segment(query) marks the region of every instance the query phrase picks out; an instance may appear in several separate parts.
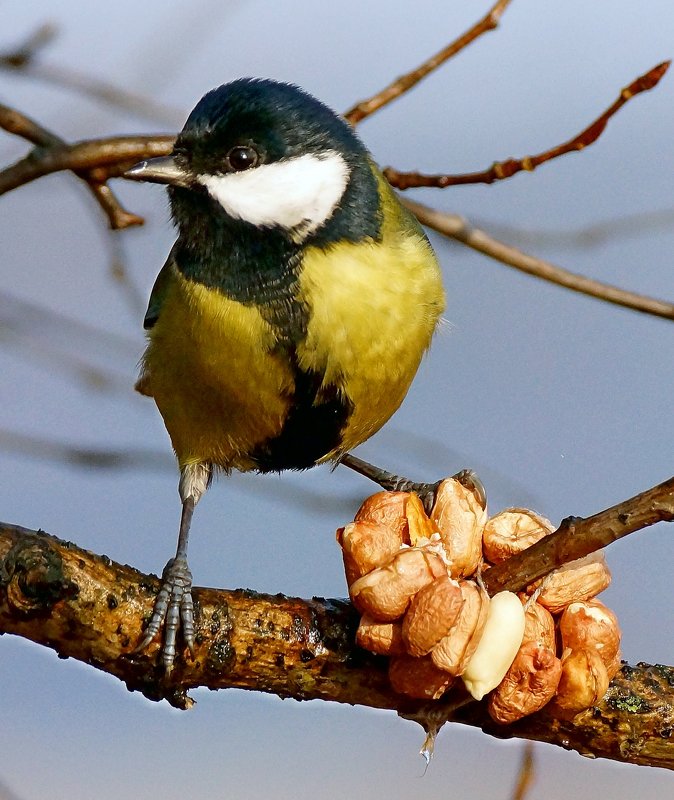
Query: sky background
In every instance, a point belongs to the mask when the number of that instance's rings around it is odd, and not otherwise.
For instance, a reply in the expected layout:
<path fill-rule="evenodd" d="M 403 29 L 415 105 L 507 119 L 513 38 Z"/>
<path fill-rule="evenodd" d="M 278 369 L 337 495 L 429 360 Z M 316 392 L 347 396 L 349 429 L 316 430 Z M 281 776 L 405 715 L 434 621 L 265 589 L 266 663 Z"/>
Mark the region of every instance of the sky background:
<path fill-rule="evenodd" d="M 159 572 L 174 549 L 180 507 L 168 438 L 154 404 L 131 391 L 143 345 L 142 318 L 146 296 L 174 238 L 161 188 L 118 182 L 119 195 L 148 222 L 118 241 L 136 292 L 120 288 L 110 277 L 111 249 L 96 208 L 74 178 L 57 174 L 0 199 L 0 505 L 3 521 L 48 531 L 146 571 Z M 672 475 L 672 323 L 600 303 L 523 275 L 433 235 L 448 293 L 447 321 L 402 408 L 384 431 L 358 450 L 359 455 L 415 478 L 432 479 L 472 466 L 485 481 L 492 513 L 511 505 L 531 506 L 557 523 L 566 515 L 595 513 Z M 198 705 L 186 714 L 130 693 L 112 678 L 15 637 L 0 639 L 0 782 L 20 800 L 106 800 L 130 794 L 177 798 L 385 798 L 509 797 L 522 748 L 455 725 L 441 731 L 432 765 L 423 775 L 421 728 L 390 713 L 317 702 L 301 703 L 244 691 L 193 692 Z M 342 111 L 426 58 L 484 14 L 488 0 L 341 3 L 122 0 L 96 5 L 79 0 L 52 3 L 6 0 L 0 6 L 0 49 L 17 42 L 46 20 L 61 31 L 42 62 L 113 82 L 175 109 L 166 119 L 146 119 L 18 75 L 0 73 L 0 101 L 17 107 L 68 140 L 121 133 L 175 132 L 204 91 L 237 77 L 251 75 L 294 81 Z M 575 134 L 615 99 L 621 87 L 674 53 L 674 14 L 670 0 L 515 1 L 499 29 L 483 38 L 404 98 L 361 125 L 359 131 L 378 161 L 402 169 L 461 172 L 484 168 L 497 159 L 536 153 Z M 497 185 L 417 191 L 414 198 L 462 215 L 512 243 L 583 274 L 672 301 L 674 237 L 674 74 L 656 90 L 635 99 L 613 120 L 597 145 Z M 196 585 L 239 587 L 304 596 L 344 596 L 345 584 L 333 530 L 348 521 L 372 487 L 349 470 L 320 468 L 306 474 L 221 480 L 198 506 L 189 557 Z M 671 529 L 662 524 L 616 543 L 607 554 L 614 581 L 604 597 L 622 621 L 625 659 L 674 664 L 671 570 L 674 552 Z M 614 800 L 671 796 L 674 780 L 669 772 L 587 760 L 540 744 L 533 797 L 555 800 L 600 791 Z M 107 471 L 29 454 L 18 438 L 148 455 L 144 465 Z M 24 143 L 2 134 L 0 162 L 7 165 L 27 151 Z M 598 225 L 605 235 L 581 236 Z"/>

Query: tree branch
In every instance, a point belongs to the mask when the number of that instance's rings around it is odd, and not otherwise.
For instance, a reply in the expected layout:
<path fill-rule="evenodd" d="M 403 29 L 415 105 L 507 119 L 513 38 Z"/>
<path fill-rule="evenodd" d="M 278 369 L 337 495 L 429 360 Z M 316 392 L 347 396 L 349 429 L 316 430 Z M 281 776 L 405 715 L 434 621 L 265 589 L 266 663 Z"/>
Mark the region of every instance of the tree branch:
<path fill-rule="evenodd" d="M 169 679 L 156 665 L 158 642 L 141 654 L 132 653 L 159 587 L 159 580 L 45 534 L 9 525 L 0 525 L 0 632 L 16 634 L 54 649 L 63 657 L 73 657 L 119 678 L 130 688 L 154 700 L 165 699 L 177 707 L 188 708 L 192 703 L 186 692 L 193 687 L 252 689 L 298 699 L 318 699 L 394 710 L 431 728 L 450 720 L 469 724 L 500 738 L 514 737 L 544 741 L 597 757 L 674 768 L 674 668 L 661 666 L 624 666 L 601 704 L 569 721 L 556 718 L 545 711 L 508 726 L 499 726 L 489 718 L 484 703 L 466 702 L 466 692 L 451 690 L 441 702 L 423 703 L 394 694 L 388 682 L 386 661 L 354 646 L 358 615 L 346 600 L 310 600 L 264 595 L 248 591 L 194 590 L 198 634 L 194 660 L 181 658 Z M 614 517 L 623 533 L 672 516 L 674 479 L 620 505 L 547 537 L 566 541 L 564 552 L 576 558 L 575 540 L 589 538 Z M 526 585 L 540 573 L 539 554 L 531 547 L 516 577 L 506 578 L 513 587 Z M 493 567 L 483 575 L 494 592 L 499 567 Z"/>
<path fill-rule="evenodd" d="M 156 155 L 165 155 L 171 152 L 175 136 L 127 136 L 85 141 L 69 144 L 25 115 L 8 106 L 0 105 L 0 128 L 33 143 L 35 147 L 27 156 L 0 172 L 0 195 L 48 174 L 64 170 L 71 170 L 86 183 L 109 220 L 110 228 L 120 229 L 144 223 L 142 218 L 125 210 L 116 198 L 107 184 L 107 180 L 121 175 L 138 160 Z"/>
<path fill-rule="evenodd" d="M 21 43 L 0 53 L 0 67 L 33 79 L 78 92 L 94 100 L 117 108 L 143 118 L 169 125 L 179 125 L 180 116 L 179 112 L 155 101 L 152 97 L 138 95 L 107 82 L 94 78 L 89 74 L 61 67 L 54 64 L 45 65 L 38 62 L 44 48 L 54 40 L 58 32 L 54 25 L 44 24 L 38 27 Z"/>
<path fill-rule="evenodd" d="M 68 144 L 15 109 L 0 105 L 0 127 L 33 143 L 35 147 L 29 155 L 0 172 L 0 195 L 45 175 L 62 170 L 71 170 L 87 184 L 107 217 L 111 228 L 116 229 L 142 224 L 142 218 L 123 209 L 106 183 L 111 177 L 120 177 L 136 161 L 171 152 L 175 137 L 171 135 L 114 137 Z M 459 216 L 446 214 L 407 200 L 406 205 L 422 223 L 475 249 L 515 268 L 578 292 L 645 313 L 674 320 L 674 304 L 628 291 L 571 272 L 497 241 L 481 231 L 469 227 Z M 400 173 L 389 168 L 387 175 L 391 183 L 399 188 L 422 185 L 446 186 L 455 183 L 490 182 L 508 177 L 523 169 L 531 170 L 542 163 L 570 151 L 582 149 L 596 140 L 604 129 L 609 119 L 634 95 L 655 87 L 671 62 L 664 62 L 625 87 L 615 102 L 587 128 L 571 140 L 539 155 L 495 164 L 484 172 L 461 176 L 420 176 L 416 173 Z M 485 18 L 471 30 L 484 32 L 486 21 L 491 18 L 495 25 L 508 3 L 497 3 Z"/>
<path fill-rule="evenodd" d="M 142 218 L 121 208 L 105 183 L 108 179 L 120 176 L 138 160 L 171 153 L 175 137 L 171 135 L 110 137 L 67 144 L 16 110 L 0 104 L 0 127 L 33 142 L 44 142 L 27 156 L 0 172 L 0 196 L 38 178 L 63 170 L 71 170 L 90 185 L 114 230 L 142 223 Z M 674 319 L 674 304 L 624 290 L 571 272 L 498 241 L 482 231 L 468 225 L 461 216 L 445 213 L 404 198 L 403 202 L 422 224 L 516 269 L 590 296 L 648 314 Z"/>
<path fill-rule="evenodd" d="M 516 159 L 510 158 L 501 162 L 496 162 L 486 170 L 458 175 L 443 174 L 427 175 L 416 172 L 401 172 L 389 166 L 383 171 L 390 184 L 400 190 L 421 187 L 445 188 L 450 186 L 481 183 L 488 184 L 511 177 L 521 171 L 533 172 L 541 164 L 568 153 L 581 150 L 595 142 L 603 132 L 609 120 L 631 99 L 639 93 L 653 89 L 669 68 L 671 61 L 667 61 L 657 65 L 622 89 L 618 97 L 610 107 L 581 132 L 565 143 L 553 147 L 539 154 Z"/>
<path fill-rule="evenodd" d="M 623 307 L 674 321 L 674 304 L 666 301 L 632 292 L 577 274 L 497 240 L 482 230 L 472 227 L 462 216 L 442 212 L 419 203 L 401 197 L 401 202 L 416 216 L 420 223 L 434 230 L 490 257 L 523 272 L 580 293 Z"/>
<path fill-rule="evenodd" d="M 563 520 L 559 528 L 526 550 L 484 572 L 483 579 L 486 587 L 490 594 L 505 590 L 517 591 L 560 566 L 585 556 L 610 544 L 627 535 L 662 521 L 674 521 L 674 476 L 668 480 L 612 507 L 587 518 L 569 517 Z"/>
<path fill-rule="evenodd" d="M 512 0 L 498 0 L 481 20 L 476 23 L 466 32 L 412 71 L 401 76 L 375 95 L 357 104 L 343 115 L 349 123 L 355 125 L 405 93 L 452 57 L 472 43 L 475 39 L 498 26 L 501 17 Z"/>

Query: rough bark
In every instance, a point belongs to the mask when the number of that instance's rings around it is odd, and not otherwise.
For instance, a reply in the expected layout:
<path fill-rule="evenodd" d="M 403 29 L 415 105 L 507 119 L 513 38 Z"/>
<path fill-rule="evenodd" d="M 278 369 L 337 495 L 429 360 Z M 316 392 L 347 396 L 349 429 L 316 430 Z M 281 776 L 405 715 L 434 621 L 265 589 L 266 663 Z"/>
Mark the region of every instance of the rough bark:
<path fill-rule="evenodd" d="M 358 615 L 347 601 L 316 598 L 306 600 L 241 591 L 195 590 L 198 634 L 194 660 L 183 654 L 168 679 L 156 665 L 158 642 L 141 654 L 132 653 L 159 587 L 159 580 L 46 534 L 10 525 L 0 525 L 0 632 L 17 634 L 54 649 L 60 656 L 75 658 L 118 677 L 129 688 L 155 700 L 164 699 L 179 708 L 192 705 L 186 691 L 193 687 L 254 689 L 297 699 L 320 699 L 394 710 L 431 728 L 445 721 L 463 722 L 500 738 L 518 737 L 546 741 L 590 756 L 671 768 L 674 764 L 674 668 L 664 666 L 624 665 L 601 704 L 568 722 L 542 712 L 508 726 L 499 726 L 487 716 L 485 703 L 466 702 L 466 697 L 451 692 L 440 703 L 424 704 L 396 695 L 389 686 L 385 659 L 368 654 L 353 644 Z"/>

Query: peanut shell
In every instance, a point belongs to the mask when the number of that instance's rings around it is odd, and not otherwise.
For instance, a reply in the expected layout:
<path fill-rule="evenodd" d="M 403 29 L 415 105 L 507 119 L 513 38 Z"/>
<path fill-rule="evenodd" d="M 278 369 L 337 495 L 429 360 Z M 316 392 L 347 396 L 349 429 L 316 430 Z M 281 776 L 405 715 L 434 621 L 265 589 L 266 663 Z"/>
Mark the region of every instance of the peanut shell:
<path fill-rule="evenodd" d="M 508 724 L 540 710 L 553 698 L 560 680 L 562 670 L 561 661 L 556 656 L 553 650 L 534 641 L 525 641 L 520 648 L 513 662 L 500 684 L 490 695 L 487 708 L 490 715 L 497 723 Z"/>
<path fill-rule="evenodd" d="M 400 618 L 406 611 L 412 597 L 422 588 L 436 578 L 447 574 L 446 566 L 438 554 L 426 552 L 421 548 L 406 548 L 399 551 L 386 566 L 378 568 L 356 580 L 350 587 L 350 597 L 356 608 L 363 614 L 368 613 L 379 622 L 390 622 Z"/>
<path fill-rule="evenodd" d="M 584 558 L 565 564 L 547 578 L 542 579 L 547 582 L 537 601 L 554 614 L 559 613 L 572 602 L 590 599 L 608 587 L 611 579 L 611 574 L 605 562 L 603 551 L 597 551 Z M 536 582 L 526 590 L 531 593 L 541 582 Z"/>
<path fill-rule="evenodd" d="M 401 654 L 405 653 L 405 648 L 402 636 L 402 624 L 398 622 L 390 622 L 386 623 L 378 622 L 366 613 L 361 618 L 356 635 L 356 642 L 358 646 L 373 653 L 386 656 Z"/>
<path fill-rule="evenodd" d="M 594 649 L 583 649 L 579 650 L 566 650 L 562 657 L 562 671 L 556 694 L 552 702 L 555 712 L 565 718 L 571 718 L 593 706 L 603 698 L 608 688 L 609 683 L 608 672 L 598 652 Z"/>
<path fill-rule="evenodd" d="M 615 614 L 600 601 L 594 598 L 586 601 L 576 601 L 567 606 L 560 619 L 559 626 L 563 647 L 574 650 L 594 648 L 598 652 L 607 668 L 612 665 L 619 656 L 621 632 Z"/>
<path fill-rule="evenodd" d="M 511 508 L 503 511 L 487 520 L 484 528 L 482 545 L 485 558 L 493 564 L 499 563 L 528 548 L 553 531 L 554 527 L 550 521 L 530 510 L 521 508 Z"/>
<path fill-rule="evenodd" d="M 532 602 L 525 611 L 525 631 L 523 639 L 524 642 L 535 642 L 556 652 L 556 638 L 555 621 L 550 612 L 544 607 L 537 602 Z M 519 597 L 524 605 L 529 599 L 525 594 L 520 594 Z"/>
<path fill-rule="evenodd" d="M 346 525 L 337 531 L 337 539 L 342 549 L 345 573 L 348 586 L 356 580 L 376 568 L 387 564 L 400 549 L 403 542 L 399 527 L 365 520 L 360 520 Z"/>
<path fill-rule="evenodd" d="M 465 580 L 460 582 L 461 593 L 464 601 L 458 617 L 453 626 L 432 650 L 431 656 L 436 666 L 455 676 L 460 676 L 466 668 L 478 645 L 484 629 L 488 614 L 490 599 L 486 591 L 477 586 L 473 581 Z"/>
<path fill-rule="evenodd" d="M 436 499 L 431 515 L 431 520 L 437 527 L 450 563 L 450 573 L 453 578 L 467 577 L 474 574 L 482 558 L 482 535 L 487 516 L 486 512 L 473 492 L 454 479 L 446 479 L 440 483 L 436 495 Z"/>
<path fill-rule="evenodd" d="M 460 612 L 464 602 L 459 584 L 446 574 L 421 588 L 411 601 L 402 623 L 402 635 L 408 654 L 417 657 L 427 655 L 440 640 L 444 637 L 454 624 Z"/>
<path fill-rule="evenodd" d="M 436 667 L 429 656 L 419 658 L 408 655 L 392 656 L 389 665 L 389 680 L 394 691 L 415 698 L 424 700 L 439 699 L 452 684 L 454 680 L 452 676 Z"/>
<path fill-rule="evenodd" d="M 408 493 L 403 492 L 381 491 L 367 498 L 357 512 L 354 518 L 354 522 L 365 521 L 380 524 L 396 531 L 402 542 L 409 544 L 408 522 L 406 512 Z"/>

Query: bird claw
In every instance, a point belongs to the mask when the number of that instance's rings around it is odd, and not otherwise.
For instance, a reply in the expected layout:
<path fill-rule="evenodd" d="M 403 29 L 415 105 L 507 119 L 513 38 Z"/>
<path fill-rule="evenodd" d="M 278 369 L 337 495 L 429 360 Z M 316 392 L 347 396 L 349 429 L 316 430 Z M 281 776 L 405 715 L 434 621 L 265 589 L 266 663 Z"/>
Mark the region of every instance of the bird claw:
<path fill-rule="evenodd" d="M 341 463 L 376 483 L 386 490 L 391 491 L 413 492 L 419 497 L 427 513 L 430 514 L 435 503 L 439 487 L 443 479 L 433 483 L 411 481 L 404 477 L 393 474 L 360 459 L 349 453 L 342 455 L 338 463 Z M 484 485 L 476 473 L 471 469 L 464 469 L 452 476 L 457 481 L 474 493 L 481 506 L 486 509 L 487 500 Z"/>
<path fill-rule="evenodd" d="M 178 630 L 182 630 L 182 637 L 192 656 L 194 655 L 195 632 L 194 627 L 194 606 L 191 592 L 192 584 L 192 577 L 186 558 L 172 558 L 166 565 L 162 574 L 162 585 L 156 598 L 152 615 L 146 629 L 144 637 L 133 653 L 144 651 L 163 627 L 163 643 L 161 651 L 161 659 L 167 676 L 171 673 L 175 661 Z"/>
<path fill-rule="evenodd" d="M 487 496 L 485 487 L 482 481 L 474 470 L 470 469 L 464 469 L 451 476 L 466 488 L 473 492 L 483 509 L 486 509 L 487 503 Z"/>

